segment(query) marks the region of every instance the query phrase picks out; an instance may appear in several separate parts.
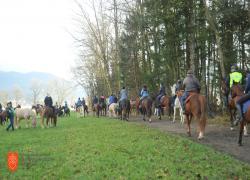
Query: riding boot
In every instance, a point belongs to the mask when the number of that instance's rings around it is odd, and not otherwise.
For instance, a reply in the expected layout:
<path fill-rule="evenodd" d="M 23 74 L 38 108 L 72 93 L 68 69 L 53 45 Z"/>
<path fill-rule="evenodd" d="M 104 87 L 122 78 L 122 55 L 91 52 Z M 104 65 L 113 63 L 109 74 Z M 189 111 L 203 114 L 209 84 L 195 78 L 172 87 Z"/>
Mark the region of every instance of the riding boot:
<path fill-rule="evenodd" d="M 239 122 L 240 123 L 242 121 L 243 117 L 243 113 L 241 104 L 237 103 L 236 102 L 237 113 L 236 118 L 234 122 L 234 125 L 237 126 Z"/>

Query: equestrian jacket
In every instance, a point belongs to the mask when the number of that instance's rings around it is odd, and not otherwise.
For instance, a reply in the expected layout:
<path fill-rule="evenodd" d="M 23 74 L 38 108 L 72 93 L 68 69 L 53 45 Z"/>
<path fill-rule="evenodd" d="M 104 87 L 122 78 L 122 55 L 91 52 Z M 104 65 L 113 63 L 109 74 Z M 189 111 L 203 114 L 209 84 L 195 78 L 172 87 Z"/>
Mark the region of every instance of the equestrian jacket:
<path fill-rule="evenodd" d="M 245 91 L 246 95 L 248 93 L 250 93 L 250 73 L 248 73 L 246 79 L 246 86 Z"/>
<path fill-rule="evenodd" d="M 115 103 L 115 96 L 111 95 L 109 98 L 109 104 Z"/>
<path fill-rule="evenodd" d="M 197 78 L 194 76 L 190 74 L 189 73 L 185 79 L 184 79 L 183 83 L 183 87 L 184 87 L 186 92 L 199 91 L 200 89 L 200 84 Z"/>
<path fill-rule="evenodd" d="M 53 103 L 52 98 L 50 96 L 46 96 L 44 102 L 45 106 L 52 107 Z"/>
<path fill-rule="evenodd" d="M 125 100 L 123 99 L 128 99 L 128 94 L 126 89 L 122 89 L 120 92 L 120 101 Z"/>
<path fill-rule="evenodd" d="M 142 88 L 140 95 L 142 96 L 140 97 L 145 97 L 149 96 L 149 94 L 147 90 L 143 89 Z"/>
<path fill-rule="evenodd" d="M 230 88 L 231 88 L 234 82 L 239 83 L 241 83 L 242 79 L 242 73 L 238 72 L 234 72 L 230 74 Z"/>

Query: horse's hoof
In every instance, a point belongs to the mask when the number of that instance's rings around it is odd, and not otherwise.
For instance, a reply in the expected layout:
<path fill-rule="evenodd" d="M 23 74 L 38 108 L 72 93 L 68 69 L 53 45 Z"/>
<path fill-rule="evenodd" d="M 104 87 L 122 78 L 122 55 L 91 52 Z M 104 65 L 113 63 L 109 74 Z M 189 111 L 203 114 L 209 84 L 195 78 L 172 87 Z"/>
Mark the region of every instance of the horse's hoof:
<path fill-rule="evenodd" d="M 204 136 L 200 136 L 199 135 L 198 140 L 200 140 L 204 139 Z"/>
<path fill-rule="evenodd" d="M 175 121 L 172 121 L 172 123 L 175 123 Z"/>
<path fill-rule="evenodd" d="M 239 146 L 242 146 L 242 143 L 238 143 Z"/>
<path fill-rule="evenodd" d="M 188 137 L 191 137 L 191 133 L 189 132 L 187 132 Z"/>
<path fill-rule="evenodd" d="M 249 134 L 244 134 L 245 137 L 249 136 Z"/>
<path fill-rule="evenodd" d="M 235 129 L 232 127 L 230 127 L 230 130 L 233 131 Z"/>

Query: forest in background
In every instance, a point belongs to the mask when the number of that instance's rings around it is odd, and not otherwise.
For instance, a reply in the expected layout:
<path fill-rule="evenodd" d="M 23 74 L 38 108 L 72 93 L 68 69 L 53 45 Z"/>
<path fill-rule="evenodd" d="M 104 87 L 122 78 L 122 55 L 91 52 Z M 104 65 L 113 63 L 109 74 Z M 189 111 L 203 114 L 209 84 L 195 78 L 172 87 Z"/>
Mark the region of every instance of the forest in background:
<path fill-rule="evenodd" d="M 170 96 L 170 87 L 180 79 L 184 78 L 188 69 L 193 69 L 202 86 L 202 93 L 206 95 L 209 103 L 214 105 L 221 97 L 221 80 L 230 73 L 230 68 L 232 64 L 237 64 L 244 75 L 245 70 L 250 67 L 250 3 L 246 0 L 151 0 L 78 0 L 76 3 L 79 10 L 76 14 L 76 24 L 78 28 L 73 34 L 79 49 L 79 58 L 73 70 L 77 81 L 86 91 L 89 96 L 98 95 L 110 95 L 112 92 L 117 94 L 122 86 L 128 87 L 130 97 L 135 98 L 144 83 L 147 85 L 151 93 L 157 92 L 161 81 L 166 87 Z"/>

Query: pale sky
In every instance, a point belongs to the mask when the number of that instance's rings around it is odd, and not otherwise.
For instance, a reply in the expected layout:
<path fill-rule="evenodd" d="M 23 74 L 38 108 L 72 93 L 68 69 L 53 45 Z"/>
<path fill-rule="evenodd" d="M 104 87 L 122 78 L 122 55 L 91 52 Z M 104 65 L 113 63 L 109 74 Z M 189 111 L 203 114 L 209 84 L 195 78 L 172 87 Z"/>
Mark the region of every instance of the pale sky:
<path fill-rule="evenodd" d="M 68 79 L 72 76 L 70 70 L 78 56 L 78 52 L 75 46 L 74 41 L 68 32 L 74 33 L 74 14 L 76 7 L 74 0 L 0 0 L 0 70 L 9 71 L 28 72 L 33 71 L 48 72 L 64 78 Z"/>

